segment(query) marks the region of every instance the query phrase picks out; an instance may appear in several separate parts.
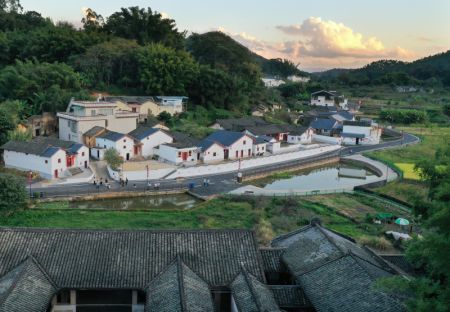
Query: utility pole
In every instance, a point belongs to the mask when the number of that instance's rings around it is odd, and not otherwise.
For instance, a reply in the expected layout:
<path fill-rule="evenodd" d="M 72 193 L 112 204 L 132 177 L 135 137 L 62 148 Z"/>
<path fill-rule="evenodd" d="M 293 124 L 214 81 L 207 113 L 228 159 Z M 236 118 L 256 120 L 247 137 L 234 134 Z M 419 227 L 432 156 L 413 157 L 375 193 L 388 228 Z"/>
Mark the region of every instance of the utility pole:
<path fill-rule="evenodd" d="M 146 168 L 146 184 L 147 182 L 146 186 L 147 184 L 146 188 L 148 189 L 149 181 L 149 166 L 147 163 Z"/>
<path fill-rule="evenodd" d="M 28 174 L 29 190 L 29 195 L 31 199 L 32 196 L 32 190 L 31 186 L 32 184 L 32 171 L 29 171 Z"/>

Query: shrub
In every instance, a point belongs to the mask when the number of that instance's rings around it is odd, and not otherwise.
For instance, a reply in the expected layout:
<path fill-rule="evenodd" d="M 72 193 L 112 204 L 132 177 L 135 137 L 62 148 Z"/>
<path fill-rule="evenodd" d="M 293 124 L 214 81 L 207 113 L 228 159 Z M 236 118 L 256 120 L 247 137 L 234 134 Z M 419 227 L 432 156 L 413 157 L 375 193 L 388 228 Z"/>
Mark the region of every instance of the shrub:
<path fill-rule="evenodd" d="M 28 196 L 25 187 L 25 183 L 24 179 L 10 174 L 6 174 L 0 173 L 0 213 L 6 213 L 20 209 L 25 208 L 27 203 L 27 198 Z"/>
<path fill-rule="evenodd" d="M 362 236 L 359 240 L 360 244 L 375 248 L 379 250 L 386 250 L 390 248 L 391 244 L 386 238 L 382 237 L 376 237 Z"/>

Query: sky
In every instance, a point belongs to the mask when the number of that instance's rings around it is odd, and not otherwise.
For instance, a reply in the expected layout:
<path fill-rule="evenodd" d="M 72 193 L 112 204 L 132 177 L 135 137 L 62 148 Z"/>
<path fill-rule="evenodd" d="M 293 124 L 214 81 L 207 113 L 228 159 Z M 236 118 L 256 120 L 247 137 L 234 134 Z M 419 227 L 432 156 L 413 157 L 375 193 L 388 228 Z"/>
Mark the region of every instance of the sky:
<path fill-rule="evenodd" d="M 267 58 L 287 58 L 300 66 L 302 70 L 313 71 L 334 68 L 356 68 L 380 59 L 392 59 L 410 61 L 433 54 L 450 50 L 450 0 L 258 0 L 154 0 L 150 1 L 138 0 L 20 0 L 24 9 L 37 11 L 55 21 L 68 21 L 78 26 L 83 15 L 83 8 L 89 8 L 106 17 L 123 7 L 137 6 L 150 7 L 166 16 L 175 20 L 179 29 L 199 33 L 215 30 L 219 30 L 229 35 L 255 52 Z"/>

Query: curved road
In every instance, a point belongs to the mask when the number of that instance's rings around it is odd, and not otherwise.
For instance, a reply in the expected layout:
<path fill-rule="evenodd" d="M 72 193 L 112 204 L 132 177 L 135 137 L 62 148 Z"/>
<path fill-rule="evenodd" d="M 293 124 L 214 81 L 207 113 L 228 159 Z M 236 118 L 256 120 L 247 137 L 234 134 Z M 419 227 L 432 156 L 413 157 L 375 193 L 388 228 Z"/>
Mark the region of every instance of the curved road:
<path fill-rule="evenodd" d="M 160 183 L 159 190 L 147 186 L 147 181 L 135 181 L 129 182 L 127 186 L 123 187 L 117 182 L 110 183 L 111 188 L 107 189 L 105 186 L 97 187 L 91 183 L 74 184 L 44 187 L 32 187 L 31 192 L 43 192 L 45 198 L 74 196 L 85 195 L 94 195 L 98 193 L 147 191 L 151 193 L 157 191 L 162 192 L 166 191 L 187 190 L 190 184 L 194 186 L 194 191 L 201 196 L 207 197 L 216 194 L 225 193 L 240 186 L 236 182 L 236 172 L 224 173 L 226 174 L 209 175 L 208 178 L 211 184 L 207 187 L 203 187 L 203 177 L 189 178 L 181 180 L 149 180 L 149 183 L 153 186 L 155 182 Z M 279 163 L 261 168 L 254 168 L 242 170 L 243 174 L 252 174 L 290 167 L 315 160 L 339 156 L 346 156 L 375 150 L 398 147 L 417 143 L 421 140 L 417 137 L 408 133 L 404 133 L 403 138 L 385 142 L 375 145 L 346 147 L 337 152 L 332 152 L 318 156 L 283 163 Z"/>

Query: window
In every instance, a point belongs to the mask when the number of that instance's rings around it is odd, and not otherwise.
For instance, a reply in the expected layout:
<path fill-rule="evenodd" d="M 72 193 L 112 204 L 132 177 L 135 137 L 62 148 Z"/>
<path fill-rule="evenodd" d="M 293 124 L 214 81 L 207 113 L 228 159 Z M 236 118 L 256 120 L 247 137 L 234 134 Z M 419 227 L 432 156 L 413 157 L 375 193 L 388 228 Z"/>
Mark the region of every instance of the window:
<path fill-rule="evenodd" d="M 61 163 L 61 159 L 59 157 L 58 159 L 58 163 Z"/>
<path fill-rule="evenodd" d="M 189 156 L 193 155 L 192 154 L 192 151 L 189 151 Z"/>
<path fill-rule="evenodd" d="M 104 148 L 106 148 L 106 145 L 104 145 Z"/>
<path fill-rule="evenodd" d="M 264 151 L 264 147 L 262 147 L 261 150 Z"/>
<path fill-rule="evenodd" d="M 85 152 L 82 152 L 81 156 L 85 156 Z"/>
<path fill-rule="evenodd" d="M 124 139 L 123 141 L 125 144 L 126 140 L 126 139 Z"/>
<path fill-rule="evenodd" d="M 126 149 L 126 146 L 124 144 L 123 149 Z"/>
<path fill-rule="evenodd" d="M 181 152 L 178 152 L 178 157 L 181 157 Z"/>
<path fill-rule="evenodd" d="M 45 160 L 45 164 L 48 164 L 48 160 Z"/>
<path fill-rule="evenodd" d="M 216 157 L 217 153 L 215 152 L 214 151 L 213 156 Z"/>
<path fill-rule="evenodd" d="M 243 143 L 243 145 L 246 145 L 246 140 L 244 140 Z"/>

